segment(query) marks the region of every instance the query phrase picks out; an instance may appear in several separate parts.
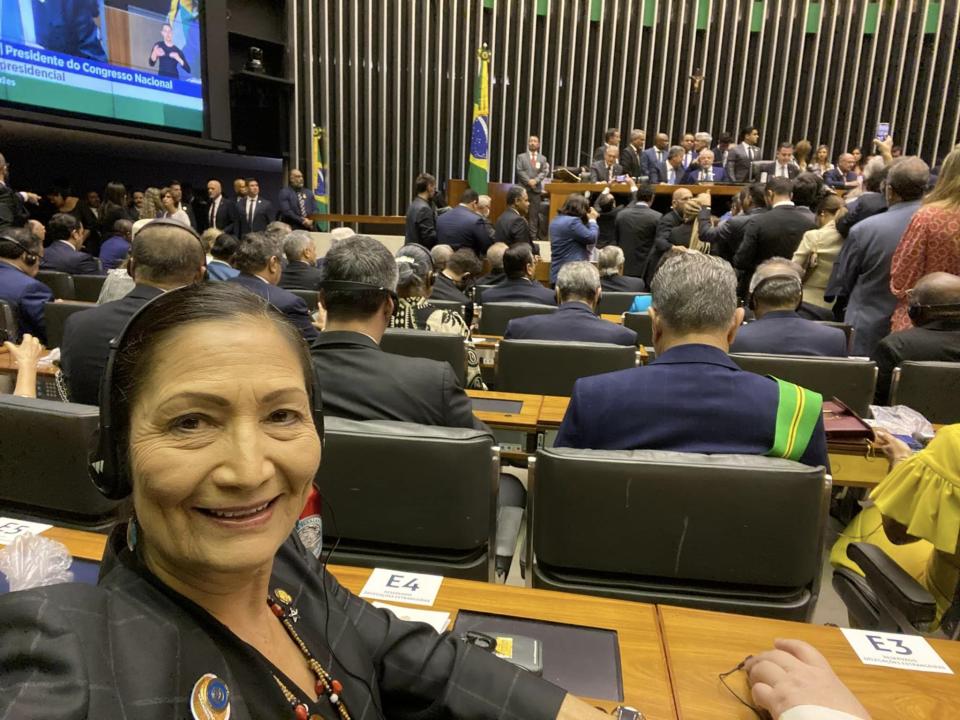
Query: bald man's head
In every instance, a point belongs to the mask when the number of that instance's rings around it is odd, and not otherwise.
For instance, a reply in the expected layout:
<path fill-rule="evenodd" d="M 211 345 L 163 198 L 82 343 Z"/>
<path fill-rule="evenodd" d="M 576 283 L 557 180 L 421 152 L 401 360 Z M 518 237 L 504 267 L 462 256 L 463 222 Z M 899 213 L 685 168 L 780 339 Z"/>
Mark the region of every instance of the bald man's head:
<path fill-rule="evenodd" d="M 692 192 L 686 188 L 679 188 L 672 194 L 672 205 L 673 209 L 682 214 L 683 208 L 687 201 L 693 197 Z"/>
<path fill-rule="evenodd" d="M 944 272 L 935 272 L 924 276 L 918 281 L 913 290 L 911 298 L 914 303 L 921 305 L 960 305 L 960 277 Z"/>
<path fill-rule="evenodd" d="M 195 234 L 185 228 L 179 227 L 172 223 L 151 222 L 146 224 L 135 236 L 132 243 L 131 258 L 131 273 L 137 283 L 142 283 L 166 289 L 170 289 L 193 283 L 202 280 L 206 258 L 203 246 Z"/>

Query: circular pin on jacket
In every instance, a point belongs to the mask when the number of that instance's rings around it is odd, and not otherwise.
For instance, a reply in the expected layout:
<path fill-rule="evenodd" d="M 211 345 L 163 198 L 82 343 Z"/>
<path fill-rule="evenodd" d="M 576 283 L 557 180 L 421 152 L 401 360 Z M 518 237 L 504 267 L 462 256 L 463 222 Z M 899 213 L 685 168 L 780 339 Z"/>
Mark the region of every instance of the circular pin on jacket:
<path fill-rule="evenodd" d="M 193 720 L 230 720 L 229 690 L 226 684 L 214 674 L 206 673 L 198 680 L 192 691 L 190 704 Z"/>

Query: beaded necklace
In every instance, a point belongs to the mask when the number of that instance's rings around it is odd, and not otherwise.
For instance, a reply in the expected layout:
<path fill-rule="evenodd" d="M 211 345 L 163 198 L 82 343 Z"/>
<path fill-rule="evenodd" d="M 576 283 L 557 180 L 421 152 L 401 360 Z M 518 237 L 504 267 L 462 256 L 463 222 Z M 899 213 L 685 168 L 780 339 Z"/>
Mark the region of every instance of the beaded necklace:
<path fill-rule="evenodd" d="M 283 604 L 268 596 L 267 602 L 272 612 L 281 622 L 287 633 L 304 656 L 316 679 L 315 691 L 318 696 L 326 695 L 329 701 L 338 712 L 341 720 L 353 720 L 340 696 L 342 692 L 342 684 L 331 676 L 314 657 L 295 629 L 293 623 L 297 619 L 296 610 L 288 610 L 285 606 L 292 602 L 289 594 L 282 590 L 276 590 L 275 594 Z M 297 697 L 278 677 L 273 676 L 285 698 L 291 705 L 298 720 L 319 720 L 319 716 L 310 716 L 307 704 L 300 701 Z"/>

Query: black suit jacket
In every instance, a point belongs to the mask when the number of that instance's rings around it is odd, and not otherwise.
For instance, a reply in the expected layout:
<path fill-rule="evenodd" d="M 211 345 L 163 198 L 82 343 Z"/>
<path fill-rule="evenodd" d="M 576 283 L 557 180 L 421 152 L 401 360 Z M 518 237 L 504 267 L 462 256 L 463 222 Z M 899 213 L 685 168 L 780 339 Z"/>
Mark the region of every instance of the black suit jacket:
<path fill-rule="evenodd" d="M 608 210 L 599 212 L 597 219 L 598 229 L 597 241 L 596 245 L 598 249 L 611 245 L 616 244 L 616 221 L 619 215 L 627 206 L 615 206 Z"/>
<path fill-rule="evenodd" d="M 269 224 L 275 219 L 276 214 L 272 204 L 261 196 L 257 196 L 256 206 L 253 212 L 253 218 L 252 223 L 248 221 L 247 215 L 249 198 L 242 198 L 237 201 L 237 211 L 239 215 L 238 225 L 240 238 L 250 232 L 257 232 L 264 231 Z"/>
<path fill-rule="evenodd" d="M 808 210 L 789 205 L 779 205 L 753 217 L 745 226 L 743 240 L 734 257 L 733 265 L 741 274 L 741 282 L 748 282 L 756 268 L 761 262 L 774 257 L 791 258 L 806 231 L 816 228 L 816 224 Z"/>
<path fill-rule="evenodd" d="M 714 228 L 710 221 L 710 212 L 708 207 L 702 210 L 698 220 L 699 225 L 698 236 L 701 241 L 711 243 L 711 254 L 716 255 L 732 263 L 734 256 L 742 241 L 744 230 L 748 221 L 754 216 L 765 212 L 768 208 L 751 208 L 748 212 L 733 216 Z"/>
<path fill-rule="evenodd" d="M 624 273 L 635 278 L 642 278 L 647 259 L 654 244 L 658 222 L 662 215 L 645 204 L 635 204 L 623 210 L 617 217 L 616 223 L 615 242 L 624 251 Z"/>
<path fill-rule="evenodd" d="M 531 246 L 531 251 L 536 254 L 534 245 L 532 241 L 529 222 L 513 208 L 509 207 L 497 219 L 495 227 L 495 242 L 503 242 L 510 246 L 520 243 L 526 243 Z"/>
<path fill-rule="evenodd" d="M 360 333 L 340 331 L 324 331 L 311 345 L 315 369 L 322 388 L 324 412 L 333 416 L 357 420 L 389 420 L 411 422 L 435 426 L 472 428 L 487 431 L 487 427 L 473 414 L 471 400 L 457 382 L 456 375 L 448 363 L 422 358 L 415 358 L 384 352 L 374 340 Z"/>
<path fill-rule="evenodd" d="M 407 210 L 405 222 L 405 242 L 410 243 L 418 243 L 427 248 L 431 248 L 437 244 L 437 230 L 436 226 L 437 214 L 432 205 L 418 196 L 414 198 Z"/>
<path fill-rule="evenodd" d="M 484 290 L 482 299 L 484 303 L 495 302 L 524 302 L 551 305 L 556 305 L 556 298 L 554 293 L 539 283 L 525 278 L 508 279 L 490 288 Z"/>
<path fill-rule="evenodd" d="M 661 216 L 657 223 L 655 239 L 647 257 L 643 273 L 643 278 L 647 286 L 651 286 L 653 277 L 658 269 L 662 258 L 674 245 L 674 230 L 683 224 L 683 218 L 673 209 Z"/>
<path fill-rule="evenodd" d="M 645 283 L 638 277 L 632 277 L 624 275 L 615 274 L 613 275 L 606 275 L 601 277 L 601 287 L 603 291 L 612 292 L 644 292 L 646 288 Z"/>
<path fill-rule="evenodd" d="M 306 262 L 299 261 L 290 263 L 284 268 L 279 283 L 279 287 L 289 290 L 319 290 L 319 285 L 323 282 L 324 276 L 323 270 Z"/>
<path fill-rule="evenodd" d="M 301 298 L 280 287 L 269 284 L 257 276 L 242 273 L 235 278 L 231 278 L 228 282 L 235 282 L 265 299 L 285 315 L 300 331 L 306 341 L 310 342 L 319 336 L 319 332 L 312 323 L 312 319 L 306 304 Z"/>
<path fill-rule="evenodd" d="M 620 157 L 620 163 L 626 173 L 632 177 L 636 178 L 643 174 L 641 171 L 641 157 L 639 152 L 629 143 L 622 151 Z"/>
<path fill-rule="evenodd" d="M 887 404 L 893 370 L 904 361 L 927 361 L 960 362 L 960 320 L 934 320 L 922 326 L 890 334 L 880 342 L 872 356 L 878 366 L 878 374 L 875 401 L 878 404 Z"/>
<path fill-rule="evenodd" d="M 29 216 L 22 199 L 20 195 L 8 186 L 4 184 L 0 186 L 0 228 L 12 226 L 21 227 L 25 225 Z"/>
<path fill-rule="evenodd" d="M 773 178 L 776 170 L 776 161 L 773 161 L 760 165 L 758 169 L 760 173 L 767 173 L 767 179 Z M 788 179 L 794 179 L 800 172 L 799 166 L 791 162 L 787 165 Z"/>
<path fill-rule="evenodd" d="M 599 318 L 587 305 L 581 302 L 567 302 L 560 305 L 557 311 L 551 314 L 526 316 L 510 320 L 505 333 L 505 339 L 555 340 L 562 341 L 608 343 L 635 347 L 637 338 L 635 331 Z"/>
<path fill-rule="evenodd" d="M 78 251 L 65 242 L 55 241 L 46 249 L 40 266 L 42 270 L 56 271 L 79 275 L 102 274 L 99 261 L 88 253 L 82 251 Z"/>
<path fill-rule="evenodd" d="M 887 204 L 885 195 L 877 192 L 866 192 L 858 198 L 851 209 L 836 221 L 836 229 L 842 237 L 846 238 L 850 230 L 855 224 L 872 216 L 887 211 Z"/>
<path fill-rule="evenodd" d="M 493 241 L 491 236 L 487 229 L 488 225 L 484 218 L 461 204 L 438 216 L 436 225 L 437 231 L 437 243 L 450 245 L 454 250 L 464 247 L 472 249 L 481 259 Z"/>
<path fill-rule="evenodd" d="M 238 206 L 234 200 L 222 196 L 215 215 L 213 227 L 231 235 L 238 235 L 240 220 Z M 203 230 L 211 228 L 209 217 L 210 206 L 209 201 L 201 217 L 202 221 L 201 226 Z"/>
<path fill-rule="evenodd" d="M 847 357 L 847 341 L 845 333 L 841 329 L 820 324 L 802 317 L 795 311 L 774 311 L 766 314 L 760 319 L 749 323 L 740 328 L 730 349 L 731 353 L 756 353 L 835 357 Z"/>
<path fill-rule="evenodd" d="M 61 368 L 71 402 L 92 405 L 99 405 L 99 388 L 109 352 L 109 342 L 118 336 L 134 314 L 151 299 L 163 293 L 161 289 L 139 283 L 124 298 L 72 314 L 66 321 L 61 349 Z"/>
<path fill-rule="evenodd" d="M 590 171 L 593 182 L 607 182 L 612 180 L 618 176 L 623 175 L 624 171 L 622 167 L 619 163 L 615 163 L 610 171 L 602 159 L 591 164 Z"/>

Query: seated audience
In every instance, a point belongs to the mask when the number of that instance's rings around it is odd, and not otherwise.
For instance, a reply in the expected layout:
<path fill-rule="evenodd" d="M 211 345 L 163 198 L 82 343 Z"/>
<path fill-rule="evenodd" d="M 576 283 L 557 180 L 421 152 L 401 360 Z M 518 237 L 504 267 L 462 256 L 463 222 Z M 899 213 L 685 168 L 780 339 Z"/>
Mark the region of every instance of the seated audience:
<path fill-rule="evenodd" d="M 757 353 L 843 357 L 847 357 L 847 338 L 842 329 L 820 324 L 800 316 L 797 311 L 803 299 L 802 272 L 800 266 L 784 258 L 773 258 L 761 264 L 751 279 L 749 287 L 748 304 L 757 319 L 740 328 L 729 351 L 736 353 Z"/>
<path fill-rule="evenodd" d="M 555 218 L 550 222 L 549 231 L 551 258 L 550 281 L 555 284 L 560 269 L 568 262 L 589 260 L 591 250 L 597 243 L 599 232 L 597 220 L 598 212 L 590 206 L 588 201 L 582 194 L 571 194 L 566 200 Z"/>
<path fill-rule="evenodd" d="M 530 225 L 527 219 L 530 208 L 530 203 L 526 189 L 516 184 L 508 190 L 506 197 L 506 208 L 497 219 L 495 227 L 495 243 L 503 243 L 509 246 L 518 243 L 526 243 L 532 245 L 533 239 Z"/>
<path fill-rule="evenodd" d="M 445 244 L 435 245 L 429 250 L 433 264 L 434 270 L 438 272 L 442 271 L 453 254 L 453 248 Z"/>
<path fill-rule="evenodd" d="M 652 288 L 653 305 L 650 310 L 656 359 L 647 366 L 578 379 L 555 445 L 597 449 L 654 449 L 704 453 L 737 453 L 784 457 L 829 469 L 820 396 L 791 384 L 741 370 L 726 354 L 741 325 L 744 311 L 737 306 L 736 277 L 728 262 L 698 253 L 685 253 L 667 258 L 655 276 Z M 796 420 L 789 442 L 777 442 Z"/>
<path fill-rule="evenodd" d="M 17 369 L 16 382 L 12 394 L 19 397 L 36 398 L 37 390 L 37 363 L 43 352 L 43 347 L 38 339 L 26 332 L 18 345 L 8 341 L 4 341 L 2 346 L 8 351 Z"/>
<path fill-rule="evenodd" d="M 478 257 L 483 255 L 494 240 L 487 229 L 488 223 L 480 213 L 479 202 L 479 195 L 475 190 L 467 189 L 463 193 L 457 206 L 438 216 L 436 221 L 437 243 L 449 245 L 455 251 L 461 248 L 471 249 Z"/>
<path fill-rule="evenodd" d="M 648 257 L 654 245 L 658 222 L 662 214 L 650 208 L 655 196 L 653 186 L 643 185 L 636 192 L 636 201 L 624 209 L 617 217 L 615 228 L 615 244 L 621 248 L 624 254 L 624 273 L 633 278 L 639 279 L 643 278 Z"/>
<path fill-rule="evenodd" d="M 437 307 L 429 302 L 437 275 L 433 267 L 431 253 L 418 244 L 409 244 L 402 247 L 395 256 L 398 272 L 397 292 L 398 298 L 397 307 L 390 321 L 390 327 L 425 330 L 462 335 L 467 340 L 470 334 L 470 327 L 459 312 Z M 468 343 L 466 385 L 472 389 L 486 389 L 481 374 L 479 356 Z"/>
<path fill-rule="evenodd" d="M 598 255 L 598 267 L 600 275 L 602 290 L 612 292 L 642 292 L 646 289 L 643 280 L 638 277 L 629 277 L 624 275 L 624 268 L 625 262 L 624 251 L 615 244 L 601 249 Z"/>
<path fill-rule="evenodd" d="M 504 337 L 508 339 L 548 340 L 608 343 L 635 347 L 637 340 L 636 332 L 619 325 L 599 318 L 595 313 L 601 292 L 600 277 L 597 268 L 589 262 L 579 261 L 565 264 L 558 275 L 556 291 L 559 307 L 555 313 L 516 318 L 509 321 Z"/>
<path fill-rule="evenodd" d="M 100 248 L 99 258 L 104 271 L 108 271 L 119 267 L 128 256 L 131 249 L 133 222 L 127 219 L 120 219 L 115 222 L 111 233 L 103 243 Z"/>
<path fill-rule="evenodd" d="M 106 364 L 111 340 L 119 335 L 132 316 L 150 300 L 166 291 L 185 285 L 200 282 L 203 278 L 205 258 L 194 231 L 174 220 L 151 221 L 139 231 L 133 240 L 130 263 L 130 273 L 136 285 L 124 298 L 72 314 L 66 321 L 61 349 L 61 374 L 70 402 L 98 406 L 100 383 Z"/>
<path fill-rule="evenodd" d="M 211 249 L 211 259 L 207 265 L 207 279 L 214 281 L 225 281 L 239 275 L 239 271 L 232 266 L 233 261 L 240 243 L 233 235 L 224 232 L 218 235 Z"/>
<path fill-rule="evenodd" d="M 910 293 L 909 316 L 914 327 L 890 334 L 881 340 L 873 356 L 878 366 L 876 404 L 886 404 L 888 397 L 893 370 L 904 361 L 927 361 L 960 362 L 960 277 L 942 272 L 935 272 L 921 278 Z"/>
<path fill-rule="evenodd" d="M 378 345 L 396 310 L 394 303 L 399 266 L 410 275 L 409 266 L 395 261 L 387 248 L 374 239 L 362 235 L 347 243 L 342 243 L 328 251 L 321 301 L 327 313 L 325 330 L 311 346 L 317 377 L 323 390 L 324 414 L 360 420 L 394 420 L 441 426 L 487 429 L 473 414 L 471 403 L 448 363 L 421 358 L 414 358 L 383 352 Z"/>
<path fill-rule="evenodd" d="M 876 157 L 868 161 L 864 170 L 864 192 L 857 198 L 850 200 L 846 203 L 846 212 L 837 218 L 836 223 L 837 230 L 842 237 L 846 238 L 851 228 L 860 221 L 872 216 L 886 211 L 887 205 L 883 187 L 888 171 L 888 166 L 881 157 Z"/>
<path fill-rule="evenodd" d="M 25 228 L 3 227 L 0 231 L 0 299 L 10 304 L 18 321 L 19 327 L 11 339 L 18 343 L 22 335 L 29 334 L 46 344 L 46 328 L 44 314 L 45 304 L 54 300 L 53 292 L 43 283 L 36 280 L 44 250 L 41 240 Z"/>
<path fill-rule="evenodd" d="M 283 250 L 287 261 L 287 265 L 283 268 L 279 286 L 289 290 L 297 289 L 304 290 L 319 290 L 324 276 L 324 271 L 317 267 L 317 254 L 315 245 L 311 234 L 304 230 L 296 230 L 286 235 L 283 241 Z"/>
<path fill-rule="evenodd" d="M 828 195 L 822 200 L 816 216 L 817 228 L 806 232 L 791 259 L 804 269 L 803 288 L 805 301 L 828 309 L 833 305 L 824 299 L 824 294 L 835 262 L 845 241 L 837 230 L 836 222 L 837 214 L 843 206 L 843 200 L 836 195 Z"/>
<path fill-rule="evenodd" d="M 285 315 L 298 329 L 308 343 L 318 338 L 318 329 L 312 319 L 307 306 L 303 300 L 289 291 L 277 286 L 282 274 L 282 241 L 278 235 L 265 232 L 249 232 L 241 241 L 234 257 L 234 267 L 241 272 L 229 281 L 240 285 L 264 298 Z"/>
<path fill-rule="evenodd" d="M 47 247 L 41 262 L 40 269 L 63 272 L 70 274 L 101 274 L 100 265 L 96 258 L 80 250 L 86 237 L 83 225 L 72 214 L 58 213 L 53 216 L 47 225 L 46 239 Z"/>
<path fill-rule="evenodd" d="M 487 251 L 486 256 L 486 260 L 490 268 L 489 272 L 481 276 L 476 279 L 476 285 L 495 285 L 503 282 L 506 278 L 504 271 L 503 261 L 504 255 L 509 246 L 501 242 L 495 242 Z"/>
<path fill-rule="evenodd" d="M 506 279 L 493 287 L 484 290 L 482 298 L 483 303 L 505 302 L 519 302 L 556 305 L 556 295 L 535 280 L 536 262 L 528 244 L 518 244 L 509 248 L 503 256 L 503 267 Z"/>

